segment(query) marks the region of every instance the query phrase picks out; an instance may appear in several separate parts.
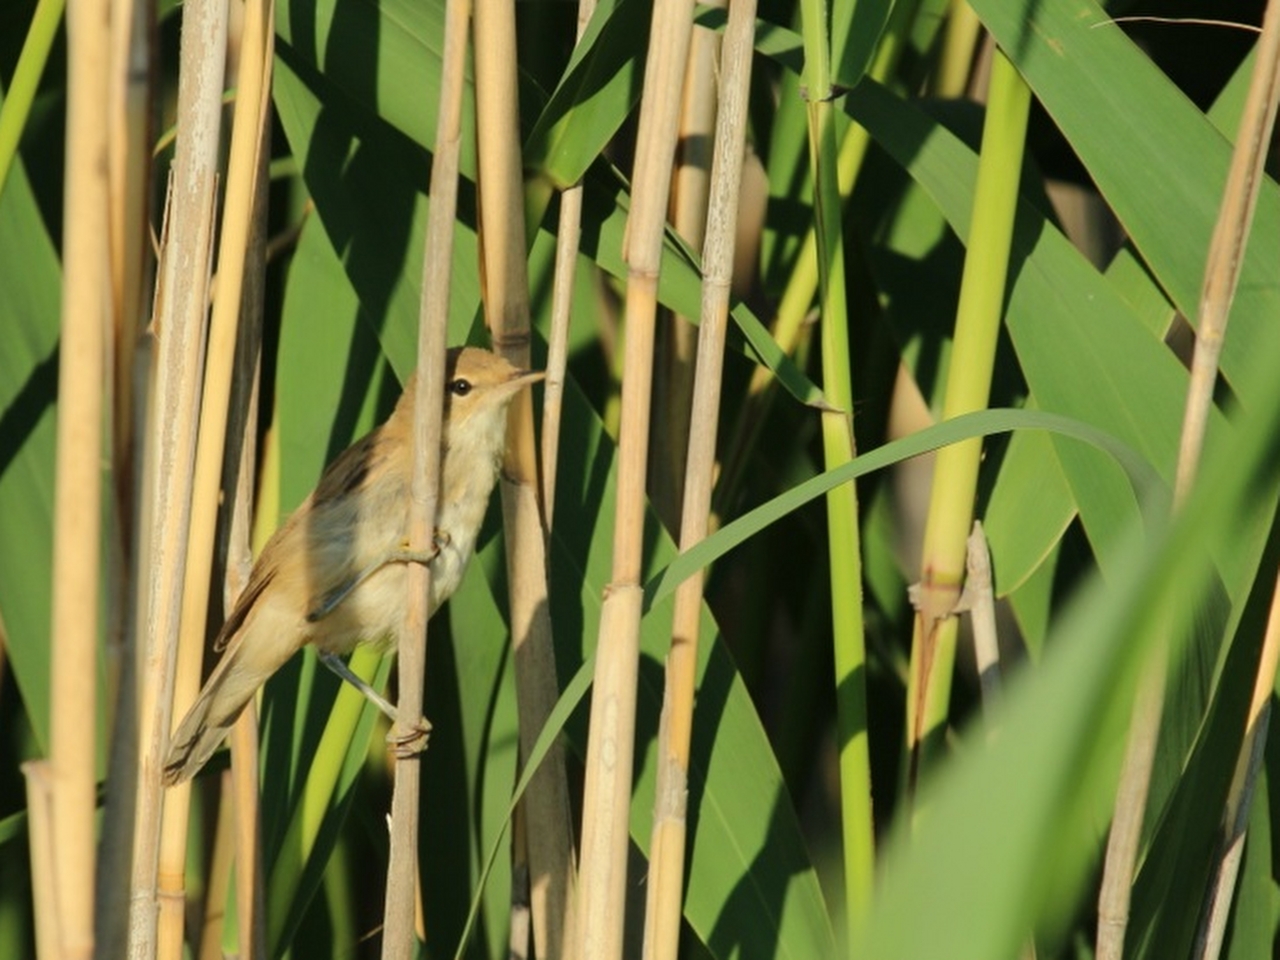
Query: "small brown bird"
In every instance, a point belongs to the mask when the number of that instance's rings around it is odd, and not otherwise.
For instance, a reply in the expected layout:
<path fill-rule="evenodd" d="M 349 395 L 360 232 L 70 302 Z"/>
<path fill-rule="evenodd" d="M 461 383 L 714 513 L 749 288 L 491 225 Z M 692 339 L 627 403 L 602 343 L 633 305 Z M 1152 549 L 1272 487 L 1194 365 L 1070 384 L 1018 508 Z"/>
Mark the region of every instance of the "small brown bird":
<path fill-rule="evenodd" d="M 313 644 L 326 664 L 358 687 L 394 719 L 394 709 L 349 671 L 338 655 L 350 652 L 359 643 L 391 644 L 403 616 L 407 562 L 428 562 L 431 566 L 430 616 L 454 593 L 470 560 L 505 448 L 506 410 L 518 391 L 544 374 L 518 370 L 496 354 L 471 347 L 448 351 L 441 456 L 441 477 L 433 546 L 425 556 L 409 553 L 407 543 L 412 452 L 411 437 L 416 377 L 411 376 L 390 418 L 341 454 L 324 472 L 315 490 L 271 537 L 254 567 L 246 587 L 218 635 L 214 650 L 226 651 L 173 736 L 162 776 L 166 785 L 188 781 L 206 763 L 257 689 L 305 644 Z"/>

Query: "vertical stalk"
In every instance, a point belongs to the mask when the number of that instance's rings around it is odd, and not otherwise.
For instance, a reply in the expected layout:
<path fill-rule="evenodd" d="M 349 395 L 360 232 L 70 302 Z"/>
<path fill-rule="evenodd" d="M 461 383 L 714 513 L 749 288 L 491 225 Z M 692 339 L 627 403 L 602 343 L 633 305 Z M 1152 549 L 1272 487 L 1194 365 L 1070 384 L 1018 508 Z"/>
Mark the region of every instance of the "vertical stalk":
<path fill-rule="evenodd" d="M 0 193 L 2 193 L 35 97 L 36 92 L 65 11 L 65 0 L 38 0 L 26 38 L 3 102 L 0 106 Z"/>
<path fill-rule="evenodd" d="M 94 946 L 95 787 L 97 776 L 97 669 L 102 491 L 104 397 L 110 280 L 109 272 L 106 92 L 109 66 L 108 5 L 104 0 L 87 0 L 74 6 L 68 19 L 68 95 L 64 203 L 62 299 L 54 498 L 53 603 L 51 622 L 51 721 L 50 750 L 52 875 L 58 956 L 69 960 L 92 957 Z"/>
<path fill-rule="evenodd" d="M 1003 307 L 1030 100 L 1030 90 L 1002 51 L 995 51 L 974 199 L 973 217 L 963 274 L 942 416 L 943 420 L 986 407 Z M 982 442 L 974 440 L 943 447 L 937 455 L 923 546 L 921 580 L 913 601 L 917 607 L 908 695 L 908 785 L 914 788 L 921 765 L 945 729 L 954 661 L 957 622 L 954 614 L 965 570 L 966 543 L 972 521 Z"/>
<path fill-rule="evenodd" d="M 432 542 L 439 492 L 446 344 L 452 256 L 452 232 L 456 211 L 462 116 L 462 97 L 470 7 L 469 0 L 451 0 L 447 3 L 436 146 L 430 183 L 431 203 L 424 247 L 423 277 L 417 348 L 417 389 L 413 414 L 413 469 L 410 494 L 408 533 L 410 550 L 425 551 Z M 392 804 L 382 952 L 383 960 L 408 960 L 415 955 L 415 922 L 419 868 L 420 764 L 418 756 L 401 756 L 396 764 Z M 399 673 L 396 726 L 422 717 L 431 571 L 428 564 L 408 565 L 406 607 L 398 641 Z"/>
<path fill-rule="evenodd" d="M 172 698 L 189 525 L 211 253 L 227 25 L 225 4 L 203 0 L 192 0 L 183 6 L 178 106 L 178 126 L 170 207 L 157 294 L 154 329 L 158 344 L 144 490 L 143 521 L 150 535 L 143 554 L 145 612 L 139 681 L 141 691 L 138 718 L 140 748 L 130 908 L 129 957 L 133 960 L 146 960 L 157 955 L 157 884 L 161 803 L 160 775 L 172 717 Z"/>
<path fill-rule="evenodd" d="M 544 381 L 541 443 L 542 499 L 546 527 L 549 536 L 553 521 L 560 429 L 567 355 L 567 344 L 576 264 L 580 243 L 583 190 L 580 182 L 562 191 L 557 234 L 556 262 L 553 283 L 552 315 L 548 348 L 546 377 Z M 579 0 L 576 36 L 579 41 L 595 8 L 595 0 Z"/>
<path fill-rule="evenodd" d="M 707 535 L 714 470 L 723 362 L 733 270 L 738 203 L 744 154 L 745 124 L 749 93 L 756 3 L 752 0 L 732 0 L 723 44 L 721 99 L 712 161 L 703 262 L 704 275 L 680 529 L 680 549 L 685 551 Z M 678 953 L 687 829 L 687 787 L 704 576 L 700 572 L 683 582 L 677 590 L 658 748 L 658 764 L 647 893 L 644 946 L 645 960 L 674 960 Z"/>
<path fill-rule="evenodd" d="M 717 78 L 720 35 L 707 27 L 694 26 L 684 78 L 676 164 L 673 172 L 670 203 L 672 227 L 693 250 L 704 246 L 717 107 Z M 694 388 L 696 331 L 691 318 L 663 311 L 659 322 L 656 365 L 657 391 L 665 398 L 653 429 L 649 484 L 650 500 L 663 523 L 679 539 L 682 493 L 690 429 L 690 413 Z M 728 0 L 710 0 L 709 6 L 726 7 Z"/>
<path fill-rule="evenodd" d="M 1215 960 L 1220 955 L 1239 869 L 1257 776 L 1263 760 L 1280 655 L 1280 578 L 1274 589 L 1245 730 L 1221 824 L 1221 839 L 1212 881 L 1206 895 L 1201 925 L 1193 955 L 1194 960 Z"/>
<path fill-rule="evenodd" d="M 476 101 L 483 289 L 485 312 L 496 351 L 519 369 L 530 367 L 530 318 L 523 167 L 518 132 L 520 128 L 514 2 L 494 0 L 477 6 L 475 22 Z M 499 483 L 503 513 L 521 756 L 527 757 L 559 697 L 548 595 L 547 543 L 538 492 L 531 391 L 520 391 L 509 409 L 506 451 Z M 576 867 L 573 820 L 562 744 L 556 743 L 533 778 L 524 799 L 534 949 L 538 956 L 573 957 Z"/>
<path fill-rule="evenodd" d="M 57 908 L 58 896 L 54 874 L 56 857 L 53 830 L 51 763 L 47 760 L 31 760 L 22 765 L 26 791 L 34 929 L 34 935 L 37 957 L 60 957 L 60 937 L 57 920 Z"/>
<path fill-rule="evenodd" d="M 1254 68 L 1219 213 L 1209 245 L 1199 307 L 1200 313 L 1175 475 L 1174 510 L 1178 510 L 1190 492 L 1198 472 L 1221 351 L 1251 228 L 1280 97 L 1280 2 L 1268 2 Z M 1134 873 L 1162 712 L 1167 663 L 1165 644 L 1160 644 L 1146 668 L 1133 713 L 1106 856 L 1099 905 L 1097 956 L 1104 960 L 1122 957 Z M 1214 955 L 1221 946 L 1221 931 L 1214 926 L 1224 922 L 1238 867 L 1238 853 L 1231 853 L 1247 823 L 1253 778 L 1249 771 L 1266 731 L 1269 693 L 1260 699 L 1256 691 L 1224 816 L 1224 841 L 1217 854 L 1216 885 L 1207 895 L 1208 929 L 1202 932 L 1196 955 Z M 1274 684 L 1276 635 L 1269 623 L 1256 685 L 1269 691 Z"/>
<path fill-rule="evenodd" d="M 111 63 L 107 106 L 113 332 L 111 363 L 113 522 L 109 535 L 105 660 L 106 718 L 110 738 L 98 864 L 95 947 L 100 956 L 120 956 L 126 948 L 129 888 L 114 879 L 127 875 L 131 858 L 137 746 L 135 737 L 137 702 L 136 661 L 132 639 L 137 636 L 137 476 L 139 419 L 137 398 L 145 394 L 136 373 L 144 368 L 150 342 L 140 335 L 145 313 L 145 279 L 151 264 L 149 205 L 152 183 L 152 5 L 138 0 L 122 0 L 111 5 Z"/>
<path fill-rule="evenodd" d="M 218 260 L 219 269 L 217 293 L 212 306 L 199 427 L 173 701 L 175 715 L 183 715 L 197 695 L 200 685 L 222 484 L 224 453 L 241 312 L 243 280 L 257 201 L 260 165 L 265 161 L 263 118 L 270 86 L 274 4 L 252 0 L 247 4 L 227 174 L 223 221 Z M 160 860 L 160 943 L 181 943 L 184 914 L 184 878 L 191 783 L 165 790 Z"/>
<path fill-rule="evenodd" d="M 773 335 L 784 352 L 795 353 L 818 286 L 818 249 L 815 229 L 810 227 L 804 237 L 792 272 L 777 308 L 772 330 Z M 744 408 L 735 425 L 716 499 L 716 511 L 722 513 L 739 484 L 748 456 L 767 414 L 774 375 L 766 368 L 760 365 L 753 372 L 748 386 Z M 867 75 L 880 82 L 887 82 L 897 68 L 920 0 L 899 0 L 895 5 Z M 850 196 L 864 162 L 870 141 L 868 132 L 857 123 L 850 123 L 841 142 L 836 163 L 838 188 L 842 202 Z"/>
<path fill-rule="evenodd" d="M 944 98 L 958 98 L 964 95 L 973 69 L 975 53 L 982 28 L 981 22 L 967 0 L 951 0 L 943 35 L 941 50 L 933 82 L 934 95 Z"/>
<path fill-rule="evenodd" d="M 644 537 L 645 482 L 648 451 L 657 287 L 680 104 L 679 93 L 690 41 L 693 7 L 691 0 L 657 0 L 654 6 L 637 135 L 632 207 L 628 220 L 624 258 L 628 266 L 625 345 L 618 455 L 618 481 L 611 581 L 605 590 L 598 637 L 584 787 L 578 947 L 582 956 L 598 960 L 616 960 L 622 956 L 640 628 L 643 594 L 640 582 Z"/>
<path fill-rule="evenodd" d="M 841 796 L 841 811 L 846 917 L 851 930 L 857 930 L 867 915 L 873 879 L 874 841 L 867 718 L 861 558 L 856 486 L 848 483 L 826 496 L 828 527 Z M 823 391 L 833 409 L 821 414 L 825 467 L 830 470 L 852 459 L 856 451 L 852 423 L 853 394 L 848 330 L 850 319 L 845 277 L 840 188 L 837 169 L 838 149 L 831 98 L 830 49 L 826 5 L 819 0 L 802 0 L 801 11 L 805 61 L 803 77 L 807 100 L 810 163 L 814 188 L 814 212 L 821 332 Z"/>
<path fill-rule="evenodd" d="M 235 446 L 224 459 L 224 489 L 234 491 L 225 554 L 224 609 L 230 609 L 251 577 L 253 562 L 254 497 L 258 462 L 257 438 L 265 280 L 267 264 L 267 220 L 270 178 L 271 84 L 265 82 L 259 91 L 257 164 L 251 232 L 248 236 L 241 299 L 241 333 L 237 345 L 229 412 L 228 439 Z M 251 700 L 234 725 L 229 738 L 233 758 L 229 788 L 223 794 L 230 797 L 234 813 L 235 851 L 234 891 L 239 956 L 248 960 L 267 957 L 259 796 L 259 748 L 256 704 Z M 274 4 L 267 3 L 264 46 L 257 51 L 262 60 L 262 70 L 268 77 L 274 57 Z"/>

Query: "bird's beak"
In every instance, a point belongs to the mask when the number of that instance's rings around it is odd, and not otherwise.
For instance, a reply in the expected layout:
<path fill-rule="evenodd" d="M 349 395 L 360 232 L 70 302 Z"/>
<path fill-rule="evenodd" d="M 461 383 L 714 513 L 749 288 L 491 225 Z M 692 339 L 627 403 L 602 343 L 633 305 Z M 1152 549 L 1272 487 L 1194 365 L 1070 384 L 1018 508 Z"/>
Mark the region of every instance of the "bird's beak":
<path fill-rule="evenodd" d="M 546 375 L 546 371 L 536 371 L 525 370 L 514 373 L 509 382 L 512 386 L 525 386 L 543 380 Z"/>

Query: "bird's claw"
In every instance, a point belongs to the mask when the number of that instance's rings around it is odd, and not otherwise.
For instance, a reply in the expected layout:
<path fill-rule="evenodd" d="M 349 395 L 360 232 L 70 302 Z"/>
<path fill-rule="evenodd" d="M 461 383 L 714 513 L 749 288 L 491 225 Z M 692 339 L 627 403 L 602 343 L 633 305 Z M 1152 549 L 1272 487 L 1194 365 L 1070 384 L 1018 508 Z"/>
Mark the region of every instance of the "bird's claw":
<path fill-rule="evenodd" d="M 406 725 L 397 720 L 386 736 L 386 741 L 397 759 L 408 759 L 419 755 L 427 750 L 432 725 L 425 717 L 421 717 L 414 723 Z"/>

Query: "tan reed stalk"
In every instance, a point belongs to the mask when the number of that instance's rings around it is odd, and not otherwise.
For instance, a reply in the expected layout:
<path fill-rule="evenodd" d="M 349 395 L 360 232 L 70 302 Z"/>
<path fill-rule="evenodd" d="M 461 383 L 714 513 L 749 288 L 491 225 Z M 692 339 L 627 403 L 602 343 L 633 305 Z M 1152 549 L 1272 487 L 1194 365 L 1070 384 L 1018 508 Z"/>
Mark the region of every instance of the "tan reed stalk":
<path fill-rule="evenodd" d="M 261 130 L 257 160 L 257 186 L 254 193 L 255 208 L 246 252 L 241 301 L 241 320 L 229 412 L 228 438 L 239 438 L 239 456 L 224 457 L 224 488 L 234 490 L 225 564 L 224 609 L 229 609 L 250 579 L 253 562 L 254 500 L 257 460 L 256 430 L 260 394 L 261 340 L 267 260 L 268 201 L 270 178 L 271 85 L 267 82 L 261 90 L 259 123 Z M 267 958 L 264 900 L 264 877 L 260 839 L 258 727 L 256 705 L 251 701 L 231 731 L 232 768 L 231 792 L 235 818 L 237 922 L 240 960 Z M 268 4 L 263 61 L 270 70 L 274 40 L 274 5 Z"/>
<path fill-rule="evenodd" d="M 252 700 L 233 726 L 229 737 L 232 753 L 231 775 L 222 792 L 224 805 L 228 800 L 234 815 L 234 844 L 236 916 L 240 960 L 250 960 L 267 957 L 262 852 L 260 841 L 259 770 L 259 747 L 256 704 Z M 248 581 L 247 569 L 238 579 L 241 587 Z"/>
<path fill-rule="evenodd" d="M 557 232 L 556 262 L 553 278 L 552 306 L 545 380 L 544 385 L 540 460 L 542 483 L 541 495 L 546 527 L 549 534 L 553 525 L 560 431 L 567 361 L 567 346 L 577 257 L 580 243 L 583 188 L 578 184 L 562 191 Z"/>
<path fill-rule="evenodd" d="M 234 855 L 234 812 L 231 803 L 221 803 L 218 808 L 204 894 L 204 907 L 201 927 L 193 933 L 192 940 L 199 960 L 223 960 L 222 941 L 226 907 L 230 887 Z M 225 771 L 219 775 L 221 793 L 226 794 L 230 791 L 231 772 Z"/>
<path fill-rule="evenodd" d="M 93 885 L 96 850 L 96 725 L 103 434 L 110 277 L 109 273 L 106 93 L 110 61 L 107 24 L 110 6 L 103 0 L 73 4 L 67 14 L 68 88 L 62 265 L 62 322 L 60 335 L 53 549 L 51 640 L 51 717 L 49 759 L 51 868 L 55 933 L 57 957 L 88 960 L 94 953 Z"/>
<path fill-rule="evenodd" d="M 409 510 L 409 549 L 422 552 L 431 543 L 438 502 L 447 328 L 453 243 L 453 225 L 456 215 L 465 62 L 470 3 L 466 0 L 450 0 L 447 4 L 435 152 L 430 183 L 431 200 L 424 252 L 417 352 L 418 389 L 413 412 L 413 469 Z M 418 756 L 401 757 L 396 764 L 390 826 L 390 844 L 381 957 L 407 960 L 415 955 L 418 873 L 418 821 L 420 809 L 420 764 Z M 425 676 L 430 568 L 425 564 L 408 565 L 406 606 L 398 642 L 397 728 L 423 716 L 423 685 Z"/>
<path fill-rule="evenodd" d="M 751 73 L 756 0 L 733 0 L 724 36 L 720 83 L 720 111 L 716 126 L 703 261 L 702 300 L 680 529 L 680 549 L 687 550 L 708 534 L 724 353 L 734 261 L 737 217 L 745 144 L 745 125 Z M 647 890 L 644 947 L 645 960 L 673 960 L 678 955 L 687 828 L 688 769 L 693 718 L 699 632 L 703 595 L 703 577 L 700 572 L 683 582 L 677 590 L 659 736 L 657 780 Z"/>
<path fill-rule="evenodd" d="M 508 956 L 514 958 L 529 957 L 532 933 L 531 912 L 529 898 L 530 890 L 526 817 L 522 806 L 517 805 L 512 813 L 510 830 L 511 836 L 511 879 L 510 912 L 508 938 Z"/>
<path fill-rule="evenodd" d="M 109 118 L 108 174 L 111 186 L 109 219 L 112 275 L 114 333 L 113 423 L 114 467 L 120 536 L 131 539 L 134 483 L 136 385 L 133 378 L 140 349 L 145 349 L 139 325 L 144 311 L 144 277 L 151 258 L 149 223 L 149 197 L 152 174 L 151 5 L 137 0 L 119 0 L 111 5 L 111 54 Z M 132 549 L 125 547 L 125 558 L 132 556 Z"/>
<path fill-rule="evenodd" d="M 61 954 L 56 916 L 57 912 L 57 896 L 55 874 L 55 846 L 52 836 L 53 827 L 51 765 L 50 760 L 33 760 L 22 765 L 26 788 L 30 864 L 35 937 L 37 956 L 43 958 L 60 958 Z"/>
<path fill-rule="evenodd" d="M 1280 96 L 1280 4 L 1274 1 L 1267 4 L 1257 57 L 1224 190 L 1221 208 L 1209 245 L 1199 307 L 1200 312 L 1175 476 L 1173 511 L 1184 503 L 1198 472 L 1222 346 L 1252 224 Z M 1144 672 L 1134 708 L 1104 865 L 1096 954 L 1099 960 L 1113 960 L 1122 956 L 1133 880 L 1163 704 L 1164 685 L 1168 666 L 1165 645 L 1159 644 Z M 1238 764 L 1248 764 L 1254 738 L 1266 728 L 1252 711 Z M 1233 784 L 1226 815 L 1230 820 L 1233 806 L 1247 820 L 1248 799 L 1236 789 L 1244 790 L 1249 777 Z M 1219 861 L 1228 854 L 1226 847 L 1219 854 Z M 1210 897 L 1224 897 L 1225 893 L 1213 892 Z M 1220 880 L 1227 879 L 1220 864 Z"/>
<path fill-rule="evenodd" d="M 129 960 L 150 960 L 158 952 L 158 864 L 161 823 L 161 770 L 171 722 L 173 688 L 190 515 L 215 201 L 226 26 L 226 5 L 208 0 L 192 0 L 183 6 L 178 105 L 178 126 L 171 197 L 152 327 L 158 346 L 149 415 L 150 424 L 142 516 L 147 532 L 140 568 L 146 578 L 144 636 L 140 651 L 139 756 L 133 866 L 130 881 Z M 181 941 L 167 943 L 164 956 L 180 956 Z"/>
<path fill-rule="evenodd" d="M 717 59 L 721 43 L 717 31 L 695 25 L 685 72 L 676 164 L 673 172 L 670 204 L 672 225 L 692 250 L 704 246 L 718 96 Z M 653 506 L 666 527 L 679 539 L 682 495 L 690 429 L 690 412 L 693 394 L 697 335 L 691 318 L 664 312 L 659 324 L 655 390 L 665 399 L 656 414 L 659 421 L 651 439 L 649 491 Z M 710 6 L 724 8 L 728 0 L 713 0 Z"/>
<path fill-rule="evenodd" d="M 984 712 L 989 715 L 999 702 L 1001 685 L 998 636 L 995 615 L 991 560 L 988 543 L 980 520 L 975 519 L 967 544 L 965 587 L 973 631 L 976 663 Z"/>
<path fill-rule="evenodd" d="M 1193 954 L 1193 960 L 1215 960 L 1220 955 L 1239 869 L 1256 781 L 1263 757 L 1280 654 L 1280 577 L 1273 594 L 1243 740 L 1237 760 L 1221 826 L 1222 840 L 1217 855 L 1213 880 L 1207 893 L 1201 926 Z"/>
<path fill-rule="evenodd" d="M 515 19 L 514 3 L 493 3 L 477 5 L 475 19 L 476 98 L 483 292 L 486 316 L 496 351 L 519 369 L 530 366 L 530 322 L 522 161 L 520 152 Z M 528 755 L 559 697 L 548 597 L 547 544 L 538 495 L 531 393 L 523 390 L 514 400 L 509 412 L 506 454 L 499 484 L 503 510 L 511 624 L 522 758 Z M 539 956 L 576 957 L 573 943 L 576 869 L 573 821 L 562 744 L 556 743 L 533 778 L 524 797 L 534 951 Z"/>
<path fill-rule="evenodd" d="M 624 259 L 628 266 L 625 342 L 618 455 L 618 479 L 611 581 L 605 589 L 597 645 L 584 792 L 578 942 L 582 956 L 598 960 L 615 960 L 621 956 L 625 916 L 629 811 L 634 747 L 639 635 L 643 598 L 641 572 L 657 287 L 680 105 L 680 89 L 690 44 L 693 4 L 687 0 L 656 0 L 640 109 Z"/>
<path fill-rule="evenodd" d="M 518 108 L 515 4 L 484 4 L 476 9 L 476 115 L 480 170 L 480 234 L 484 258 L 485 310 L 496 350 L 521 370 L 530 365 L 529 284 Z M 539 503 L 531 393 L 522 391 L 511 405 L 507 431 L 507 451 L 499 481 L 507 552 L 507 574 L 522 758 L 528 755 L 559 697 L 548 595 L 547 540 Z M 577 873 L 572 811 L 562 745 L 558 741 L 548 753 L 524 795 L 532 932 L 537 956 L 575 956 L 571 942 Z"/>
<path fill-rule="evenodd" d="M 108 174 L 110 190 L 108 222 L 111 264 L 113 340 L 111 350 L 111 453 L 114 513 L 106 594 L 108 602 L 106 641 L 104 647 L 109 755 L 96 883 L 95 946 L 100 956 L 122 956 L 127 936 L 128 888 L 117 880 L 129 873 L 132 850 L 133 810 L 138 744 L 134 735 L 137 705 L 136 658 L 132 655 L 137 635 L 137 544 L 136 505 L 141 415 L 137 398 L 144 395 L 138 374 L 146 368 L 151 342 L 141 335 L 145 277 L 151 265 L 149 206 L 152 168 L 151 35 L 152 4 L 124 0 L 111 4 L 111 59 L 108 94 Z"/>
<path fill-rule="evenodd" d="M 206 622 L 220 510 L 224 455 L 233 373 L 235 369 L 246 259 L 256 209 L 260 165 L 264 162 L 263 117 L 270 88 L 273 5 L 262 0 L 250 0 L 245 10 L 236 102 L 233 118 L 218 262 L 217 288 L 212 307 L 199 429 L 173 700 L 174 716 L 184 715 L 199 690 L 207 629 Z M 160 860 L 160 943 L 181 943 L 185 909 L 184 881 L 191 783 L 165 791 Z"/>
<path fill-rule="evenodd" d="M 553 521 L 556 477 L 565 374 L 567 363 L 567 345 L 576 265 L 580 240 L 583 191 L 581 184 L 576 184 L 562 191 L 557 233 L 556 263 L 553 280 L 552 309 L 546 375 L 544 382 L 541 443 L 542 501 L 546 527 L 549 535 Z M 595 0 L 579 0 L 576 37 L 579 41 L 595 8 Z"/>

